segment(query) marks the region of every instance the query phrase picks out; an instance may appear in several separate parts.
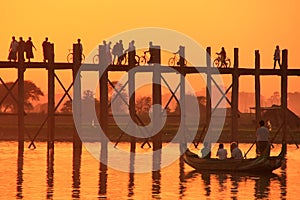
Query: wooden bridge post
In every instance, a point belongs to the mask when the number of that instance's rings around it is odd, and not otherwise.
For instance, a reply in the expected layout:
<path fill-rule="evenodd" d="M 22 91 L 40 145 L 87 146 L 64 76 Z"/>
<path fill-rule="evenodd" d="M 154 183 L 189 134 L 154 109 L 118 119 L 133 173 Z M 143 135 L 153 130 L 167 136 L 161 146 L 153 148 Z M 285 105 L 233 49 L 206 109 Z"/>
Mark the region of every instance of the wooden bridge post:
<path fill-rule="evenodd" d="M 283 141 L 286 141 L 287 131 L 288 133 L 287 122 L 287 109 L 288 111 L 287 102 L 287 94 L 288 90 L 287 83 L 287 78 L 288 60 L 288 51 L 289 50 L 286 49 L 282 50 L 282 55 L 281 74 L 281 106 L 282 110 L 283 128 Z"/>
<path fill-rule="evenodd" d="M 180 66 L 180 70 L 181 74 L 180 79 L 180 100 L 181 118 L 182 118 L 180 123 L 182 123 L 182 126 L 184 130 L 179 130 L 187 133 L 186 128 L 186 109 L 185 102 L 186 104 L 185 97 L 186 99 L 185 90 L 185 79 L 186 75 L 185 68 L 185 63 L 184 59 L 181 59 L 179 62 Z M 180 147 L 180 154 L 181 156 L 184 152 L 184 148 L 185 150 L 187 147 L 186 139 L 185 135 L 184 138 L 181 138 Z M 180 57 L 185 58 L 185 47 L 181 46 L 179 48 L 181 49 L 180 56 Z"/>
<path fill-rule="evenodd" d="M 75 82 L 75 78 L 80 79 L 80 74 L 77 75 L 77 73 L 81 73 L 79 71 L 79 69 L 81 65 L 81 48 L 80 44 L 73 44 L 73 67 L 72 71 L 73 77 L 73 82 Z M 76 106 L 79 113 L 76 113 L 76 121 L 80 123 L 81 124 L 82 123 L 81 116 L 81 82 L 80 80 L 76 82 L 76 85 L 74 85 L 74 99 L 73 97 L 74 104 L 72 105 Z M 78 148 L 81 149 L 82 147 L 82 143 L 77 131 L 75 128 L 73 135 L 73 150 Z M 78 128 L 82 127 L 80 126 L 81 127 L 76 127 Z"/>
<path fill-rule="evenodd" d="M 19 147 L 18 150 L 17 167 L 17 179 L 16 183 L 17 187 L 16 195 L 17 199 L 23 199 L 23 182 L 24 180 L 23 175 L 24 169 L 23 171 L 24 163 L 24 149 Z"/>
<path fill-rule="evenodd" d="M 259 50 L 255 50 L 255 107 L 256 125 L 258 128 L 258 123 L 261 119 L 261 115 L 260 92 L 260 59 L 260 55 Z"/>
<path fill-rule="evenodd" d="M 211 86 L 211 47 L 207 47 L 206 50 L 206 55 L 207 73 L 206 91 L 206 127 L 208 128 L 210 123 L 211 117 L 211 91 L 212 93 Z"/>
<path fill-rule="evenodd" d="M 107 58 L 106 49 L 104 45 L 99 45 L 99 54 L 98 52 L 99 58 L 99 82 L 100 88 L 99 86 L 100 92 L 100 114 L 99 119 L 101 128 L 105 134 L 108 130 L 108 78 L 107 63 L 108 65 Z M 108 141 L 105 136 L 101 137 L 101 143 L 100 156 L 101 160 L 100 164 L 99 181 L 99 195 L 103 195 L 106 194 L 107 176 L 108 153 Z"/>
<path fill-rule="evenodd" d="M 55 107 L 55 88 L 54 61 L 54 45 L 53 43 L 49 45 L 49 52 L 48 59 L 49 57 L 48 64 L 48 120 L 47 124 L 48 134 L 48 150 L 50 149 L 54 149 L 55 125 L 54 111 Z"/>
<path fill-rule="evenodd" d="M 238 102 L 239 84 L 239 76 L 238 72 L 239 62 L 239 53 L 238 48 L 234 48 L 234 66 L 233 64 L 234 70 L 232 76 L 232 87 L 231 112 L 232 112 L 231 115 L 232 118 L 231 123 L 232 130 L 231 131 L 231 141 L 237 141 L 238 139 L 238 118 L 239 114 L 238 109 Z"/>
<path fill-rule="evenodd" d="M 18 69 L 18 132 L 19 130 L 18 139 L 18 146 L 19 150 L 24 149 L 24 139 L 25 125 L 25 121 L 24 116 L 25 118 L 24 107 L 24 75 L 25 69 L 24 64 L 24 60 L 20 60 L 19 62 Z"/>
<path fill-rule="evenodd" d="M 129 97 L 129 113 L 132 120 L 136 122 L 136 118 L 135 101 L 135 73 L 133 70 L 129 70 L 128 75 L 128 91 L 130 96 Z M 134 53 L 130 52 L 128 52 L 128 60 L 129 68 L 132 69 L 135 67 L 135 62 Z M 134 136 L 130 136 L 130 152 L 134 153 L 136 149 L 136 139 Z"/>
<path fill-rule="evenodd" d="M 78 134 L 81 130 L 81 122 L 82 124 L 81 115 L 81 109 L 82 111 L 81 104 L 81 83 L 79 71 L 81 64 L 81 57 L 82 55 L 81 48 L 80 44 L 73 44 L 73 65 L 72 72 L 73 78 L 73 82 L 74 84 L 76 79 L 80 80 L 75 82 L 77 83 L 72 86 L 74 87 L 73 94 L 73 106 L 76 106 L 76 110 L 80 112 L 79 113 L 75 113 L 76 121 L 80 123 L 79 129 L 80 129 L 78 132 L 74 126 L 73 141 L 73 186 L 72 197 L 77 199 L 80 195 L 80 172 L 81 162 L 82 146 L 82 142 Z"/>
<path fill-rule="evenodd" d="M 108 130 L 108 75 L 107 66 L 106 51 L 105 46 L 101 45 L 99 45 L 99 62 L 100 70 L 99 68 L 100 90 L 100 119 L 99 117 L 100 123 L 101 128 L 105 134 Z M 107 139 L 103 136 L 101 139 L 101 161 L 105 161 L 104 165 L 107 165 L 107 161 L 108 151 L 107 147 L 108 143 Z"/>
<path fill-rule="evenodd" d="M 161 85 L 160 58 L 160 48 L 161 47 L 157 46 L 154 50 L 155 52 L 155 56 L 156 60 L 154 60 L 154 66 L 152 81 L 152 93 L 153 105 L 162 105 L 161 100 Z M 153 151 L 159 151 L 162 147 L 162 138 L 161 132 L 159 132 L 154 136 L 153 137 Z M 162 114 L 162 110 L 158 108 L 154 108 L 156 109 L 153 109 L 153 118 L 154 126 L 156 127 L 160 127 L 161 120 Z M 156 156 L 154 152 L 153 162 L 155 159 L 158 163 L 159 166 L 160 162 L 160 159 L 156 160 L 155 157 L 161 158 L 159 157 L 161 156 Z"/>
<path fill-rule="evenodd" d="M 153 105 L 162 105 L 161 86 L 161 73 L 160 69 L 161 67 L 160 63 L 154 63 L 154 67 L 152 85 L 152 91 Z M 153 136 L 153 153 L 154 151 L 153 158 L 153 168 L 155 169 L 159 168 L 161 161 L 162 140 L 162 134 L 160 130 L 156 135 Z M 160 127 L 162 116 L 162 111 L 161 107 L 155 107 L 153 110 L 153 119 L 154 125 L 153 129 L 155 129 L 155 127 Z M 157 54 L 156 52 L 158 58 L 160 58 L 160 48 L 156 48 Z M 157 60 L 160 61 L 160 59 Z"/>

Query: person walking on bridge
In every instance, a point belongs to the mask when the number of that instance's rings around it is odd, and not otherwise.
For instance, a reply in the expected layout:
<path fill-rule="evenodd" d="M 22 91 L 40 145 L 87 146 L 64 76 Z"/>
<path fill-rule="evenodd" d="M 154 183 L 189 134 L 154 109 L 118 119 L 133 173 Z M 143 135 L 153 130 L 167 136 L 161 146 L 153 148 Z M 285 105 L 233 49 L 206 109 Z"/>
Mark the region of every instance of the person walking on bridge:
<path fill-rule="evenodd" d="M 26 48 L 25 46 L 26 56 L 26 57 L 28 60 L 29 63 L 30 61 L 31 60 L 29 59 L 34 58 L 33 52 L 33 48 L 34 48 L 36 52 L 36 48 L 33 43 L 31 37 L 29 37 L 25 44 Z"/>
<path fill-rule="evenodd" d="M 15 35 L 14 37 L 13 35 L 12 40 L 10 44 L 9 53 L 8 60 L 11 62 L 12 59 L 15 63 L 17 59 L 17 53 L 19 44 L 18 43 L 15 38 Z"/>
<path fill-rule="evenodd" d="M 278 63 L 278 64 L 281 69 L 280 58 L 280 50 L 278 45 L 277 44 L 274 54 L 274 59 L 273 57 L 274 61 L 274 70 L 276 67 L 276 63 Z"/>
<path fill-rule="evenodd" d="M 24 54 L 26 47 L 25 41 L 24 41 L 22 37 L 20 37 L 19 40 L 18 45 L 19 43 L 18 48 L 18 60 L 19 62 L 23 62 L 25 61 Z"/>
<path fill-rule="evenodd" d="M 43 52 L 43 57 L 44 57 L 43 61 L 45 62 L 49 60 L 49 54 L 50 42 L 48 41 L 48 37 L 46 37 L 42 44 Z"/>

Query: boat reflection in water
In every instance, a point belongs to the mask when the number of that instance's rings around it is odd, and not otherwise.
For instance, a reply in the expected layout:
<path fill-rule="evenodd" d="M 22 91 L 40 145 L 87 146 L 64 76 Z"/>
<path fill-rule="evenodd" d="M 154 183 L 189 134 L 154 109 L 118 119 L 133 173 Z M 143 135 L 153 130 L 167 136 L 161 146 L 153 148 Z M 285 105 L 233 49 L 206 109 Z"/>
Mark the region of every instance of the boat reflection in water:
<path fill-rule="evenodd" d="M 196 180 L 201 180 L 204 186 L 205 196 L 209 197 L 217 195 L 215 194 L 212 195 L 212 190 L 216 191 L 221 193 L 228 190 L 230 185 L 230 194 L 233 199 L 240 197 L 246 197 L 247 191 L 245 191 L 245 195 L 241 194 L 245 188 L 244 184 L 250 185 L 250 182 L 254 182 L 254 197 L 260 199 L 264 198 L 268 198 L 271 190 L 271 184 L 280 184 L 280 190 L 272 191 L 273 193 L 277 192 L 281 199 L 284 199 L 286 195 L 286 171 L 284 170 L 281 171 L 281 176 L 274 173 L 260 174 L 240 172 L 231 173 L 227 172 L 213 171 L 199 171 L 195 170 L 186 174 L 185 179 L 192 183 L 195 182 L 199 182 Z M 243 184 L 242 188 L 239 188 L 240 184 Z M 212 188 L 216 186 L 218 188 Z M 216 180 L 218 184 L 215 183 Z M 253 190 L 251 188 L 247 188 Z"/>

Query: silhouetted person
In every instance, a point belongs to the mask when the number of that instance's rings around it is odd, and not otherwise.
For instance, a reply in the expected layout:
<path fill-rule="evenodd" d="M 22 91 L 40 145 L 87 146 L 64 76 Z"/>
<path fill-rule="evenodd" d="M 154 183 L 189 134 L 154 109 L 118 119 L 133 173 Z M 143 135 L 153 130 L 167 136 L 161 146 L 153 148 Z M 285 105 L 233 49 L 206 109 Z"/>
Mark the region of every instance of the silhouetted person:
<path fill-rule="evenodd" d="M 24 54 L 26 47 L 25 41 L 24 41 L 22 37 L 19 38 L 18 53 L 18 61 L 20 62 L 24 62 L 25 58 L 24 60 Z"/>
<path fill-rule="evenodd" d="M 108 64 L 112 64 L 112 60 L 111 47 L 111 42 L 107 42 L 109 43 L 106 45 L 106 50 L 107 60 Z"/>
<path fill-rule="evenodd" d="M 121 64 L 123 59 L 125 58 L 124 49 L 122 40 L 119 40 L 116 50 L 116 53 L 118 57 L 118 63 L 116 64 Z"/>
<path fill-rule="evenodd" d="M 218 156 L 220 160 L 224 160 L 227 159 L 227 151 L 228 150 L 224 149 L 224 145 L 222 144 L 223 143 L 219 144 L 219 146 L 216 156 Z"/>
<path fill-rule="evenodd" d="M 107 44 L 105 40 L 103 40 L 103 45 L 106 49 Z"/>
<path fill-rule="evenodd" d="M 221 60 L 221 66 L 223 66 L 223 63 L 226 67 L 227 69 L 227 63 L 225 62 L 226 58 L 227 57 L 226 52 L 224 47 L 222 47 L 220 52 L 216 54 L 220 56 Z"/>
<path fill-rule="evenodd" d="M 128 52 L 128 64 L 131 66 L 133 66 L 137 64 L 137 61 L 135 59 L 136 53 L 135 44 L 134 46 L 135 41 L 133 39 L 129 44 L 129 46 L 127 50 L 124 52 Z"/>
<path fill-rule="evenodd" d="M 29 63 L 30 61 L 31 60 L 29 59 L 34 58 L 33 51 L 33 47 L 36 51 L 36 48 L 33 44 L 31 37 L 29 37 L 25 44 L 27 46 L 25 47 L 26 53 L 26 57 L 28 60 Z"/>
<path fill-rule="evenodd" d="M 280 59 L 280 50 L 278 45 L 277 45 L 275 50 L 274 53 L 274 59 L 273 57 L 274 61 L 274 70 L 276 67 L 276 63 L 278 62 L 279 67 L 281 68 Z"/>
<path fill-rule="evenodd" d="M 117 52 L 118 44 L 119 46 L 118 42 L 116 42 L 112 49 L 112 52 L 111 52 L 113 56 L 113 59 L 112 64 L 115 64 L 115 61 L 118 57 Z"/>
<path fill-rule="evenodd" d="M 149 52 L 150 56 L 148 63 L 148 64 L 152 64 L 154 62 L 153 59 L 154 53 L 154 49 L 152 41 L 150 41 L 149 44 L 149 50 L 145 52 Z"/>
<path fill-rule="evenodd" d="M 179 48 L 179 50 L 173 54 L 179 54 L 180 58 L 179 59 L 179 63 L 178 61 L 177 65 L 184 66 L 185 64 L 184 51 L 184 47 L 180 45 Z"/>
<path fill-rule="evenodd" d="M 42 44 L 43 52 L 44 62 L 45 62 L 49 60 L 50 46 L 50 42 L 48 41 L 48 37 L 46 37 Z"/>
<path fill-rule="evenodd" d="M 15 35 L 14 37 L 13 35 L 12 40 L 10 44 L 9 53 L 8 59 L 11 63 L 11 59 L 12 60 L 16 62 L 17 58 L 18 45 L 19 45 L 15 38 Z"/>
<path fill-rule="evenodd" d="M 232 142 L 230 147 L 231 153 L 231 158 L 234 159 L 240 160 L 243 159 L 242 151 L 238 148 L 238 146 L 236 142 Z"/>
<path fill-rule="evenodd" d="M 201 150 L 201 158 L 208 159 L 211 157 L 211 150 L 208 143 L 206 142 L 204 142 L 204 146 Z"/>
<path fill-rule="evenodd" d="M 270 134 L 269 130 L 265 127 L 265 123 L 262 119 L 259 123 L 260 127 L 256 130 L 257 144 L 256 142 L 257 148 L 256 150 L 257 154 L 261 155 L 269 155 L 269 138 Z"/>
<path fill-rule="evenodd" d="M 77 44 L 78 44 L 80 48 L 80 53 L 79 51 L 80 55 L 80 64 L 82 61 L 83 47 L 82 42 L 81 44 L 81 39 L 78 38 L 77 40 Z"/>

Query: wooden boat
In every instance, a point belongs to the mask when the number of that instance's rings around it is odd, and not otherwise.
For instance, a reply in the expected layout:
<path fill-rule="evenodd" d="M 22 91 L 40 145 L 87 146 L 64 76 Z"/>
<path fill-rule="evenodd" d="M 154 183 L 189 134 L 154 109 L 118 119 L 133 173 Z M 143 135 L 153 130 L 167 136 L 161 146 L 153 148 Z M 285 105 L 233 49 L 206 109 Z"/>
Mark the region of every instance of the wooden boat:
<path fill-rule="evenodd" d="M 266 172 L 270 172 L 281 167 L 282 162 L 285 158 L 286 150 L 286 144 L 284 143 L 282 147 L 281 151 L 278 156 L 260 156 L 255 158 L 238 160 L 232 159 L 220 160 L 215 158 L 207 159 L 201 159 L 198 155 L 194 153 L 189 150 L 187 150 L 183 156 L 185 163 L 186 163 L 197 170 L 201 171 L 205 170 L 214 171 L 220 171 L 243 172 L 256 172 L 254 173 L 260 172 L 264 173 Z"/>

